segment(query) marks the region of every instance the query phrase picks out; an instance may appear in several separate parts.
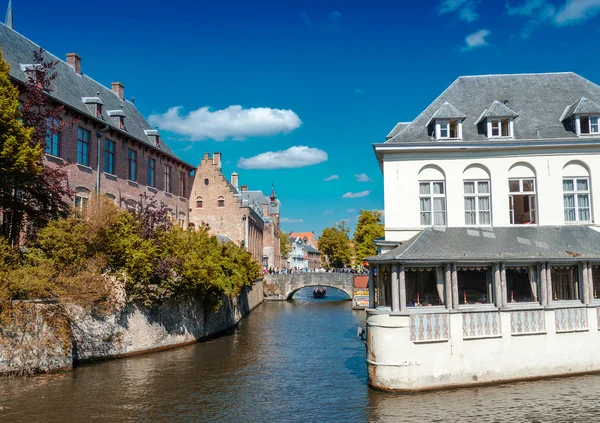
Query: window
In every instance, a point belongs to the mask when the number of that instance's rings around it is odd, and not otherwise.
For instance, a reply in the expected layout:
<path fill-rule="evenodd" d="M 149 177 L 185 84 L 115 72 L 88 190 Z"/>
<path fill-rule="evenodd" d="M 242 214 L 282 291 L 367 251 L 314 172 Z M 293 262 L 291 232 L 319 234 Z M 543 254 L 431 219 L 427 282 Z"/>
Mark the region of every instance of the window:
<path fill-rule="evenodd" d="M 504 118 L 502 119 L 490 119 L 489 133 L 488 137 L 508 137 L 512 136 L 510 129 L 510 118 Z"/>
<path fill-rule="evenodd" d="M 440 120 L 438 122 L 440 126 L 439 139 L 453 139 L 460 138 L 459 133 L 459 124 L 458 120 Z"/>
<path fill-rule="evenodd" d="M 442 268 L 405 268 L 405 275 L 407 306 L 437 306 L 444 305 L 444 280 Z"/>
<path fill-rule="evenodd" d="M 89 200 L 90 192 L 87 188 L 81 187 L 77 187 L 75 190 L 75 194 L 74 203 L 75 209 L 81 212 L 84 211 L 88 204 Z"/>
<path fill-rule="evenodd" d="M 589 178 L 565 178 L 563 181 L 563 187 L 564 209 L 565 222 L 587 222 L 591 221 L 590 204 L 590 199 Z"/>
<path fill-rule="evenodd" d="M 209 180 L 208 179 L 204 179 L 204 184 L 207 185 L 209 184 Z"/>
<path fill-rule="evenodd" d="M 597 116 L 579 116 L 580 134 L 596 134 L 600 133 L 600 118 Z"/>
<path fill-rule="evenodd" d="M 48 119 L 47 124 L 46 142 L 45 153 L 47 154 L 58 157 L 60 156 L 60 132 L 52 132 L 58 129 L 59 125 L 58 121 L 55 118 L 52 124 Z"/>
<path fill-rule="evenodd" d="M 183 197 L 184 195 L 185 197 L 185 178 L 186 174 L 184 171 L 180 171 L 179 176 L 178 186 L 179 192 L 179 196 Z"/>
<path fill-rule="evenodd" d="M 98 103 L 97 105 L 96 103 L 96 117 L 98 118 L 102 118 L 102 105 Z"/>
<path fill-rule="evenodd" d="M 510 303 L 529 302 L 538 302 L 537 273 L 537 266 L 506 266 L 505 270 L 506 274 L 506 280 L 507 298 Z"/>
<path fill-rule="evenodd" d="M 519 178 L 517 179 L 509 179 L 509 190 L 510 224 L 537 224 L 536 205 L 535 178 Z"/>
<path fill-rule="evenodd" d="M 600 297 L 599 298 L 600 292 L 600 265 L 596 264 L 592 265 L 591 266 L 592 281 L 591 281 L 593 288 L 593 300 L 598 300 Z"/>
<path fill-rule="evenodd" d="M 185 213 L 181 212 L 180 211 L 179 216 L 178 223 L 181 228 L 183 228 L 185 227 L 185 223 L 186 217 Z"/>
<path fill-rule="evenodd" d="M 133 149 L 128 149 L 128 179 L 132 181 L 136 181 L 136 151 L 132 150 Z"/>
<path fill-rule="evenodd" d="M 147 169 L 147 185 L 151 187 L 155 187 L 155 159 L 151 158 L 148 158 Z"/>
<path fill-rule="evenodd" d="M 196 208 L 201 208 L 203 207 L 203 203 L 202 198 L 198 197 L 196 200 Z"/>
<path fill-rule="evenodd" d="M 122 116 L 118 116 L 119 128 L 123 130 L 125 129 L 124 120 L 125 118 Z"/>
<path fill-rule="evenodd" d="M 104 172 L 113 175 L 115 174 L 114 162 L 114 158 L 115 148 L 116 143 L 105 138 L 104 166 Z"/>
<path fill-rule="evenodd" d="M 427 182 L 419 182 L 420 206 L 421 225 L 425 226 L 434 225 L 446 225 L 445 185 L 445 181 L 431 181 Z"/>
<path fill-rule="evenodd" d="M 225 201 L 223 197 L 219 197 L 218 200 L 218 207 L 225 207 Z"/>
<path fill-rule="evenodd" d="M 165 165 L 164 172 L 164 191 L 169 192 L 171 192 L 172 187 L 171 184 L 171 166 L 167 165 Z"/>
<path fill-rule="evenodd" d="M 490 181 L 464 181 L 464 188 L 465 223 L 467 225 L 482 226 L 491 224 L 490 193 Z"/>
<path fill-rule="evenodd" d="M 552 300 L 556 301 L 565 300 L 579 300 L 580 298 L 578 275 L 578 266 L 563 266 L 553 265 L 551 268 Z"/>
<path fill-rule="evenodd" d="M 459 296 L 459 303 L 464 304 L 481 304 L 492 303 L 493 296 L 493 292 L 491 280 L 491 273 L 489 268 L 485 266 L 481 267 L 477 267 L 457 267 L 457 277 Z"/>
<path fill-rule="evenodd" d="M 90 131 L 82 128 L 78 128 L 77 156 L 77 163 L 85 166 L 89 166 L 89 147 Z"/>

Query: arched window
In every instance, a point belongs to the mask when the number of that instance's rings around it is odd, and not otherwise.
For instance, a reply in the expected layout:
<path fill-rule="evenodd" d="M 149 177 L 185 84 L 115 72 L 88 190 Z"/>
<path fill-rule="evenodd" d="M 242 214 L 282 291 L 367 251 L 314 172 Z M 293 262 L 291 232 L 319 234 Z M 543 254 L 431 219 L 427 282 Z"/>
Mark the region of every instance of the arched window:
<path fill-rule="evenodd" d="M 74 204 L 76 209 L 81 211 L 85 209 L 86 208 L 89 201 L 90 195 L 90 190 L 84 187 L 76 187 L 75 192 L 75 200 Z"/>
<path fill-rule="evenodd" d="M 445 176 L 442 170 L 436 166 L 425 166 L 419 173 L 419 190 L 420 212 L 420 222 L 422 226 L 445 226 L 447 221 L 446 217 Z"/>
<path fill-rule="evenodd" d="M 580 162 L 569 162 L 563 169 L 563 187 L 564 217 L 566 223 L 588 223 L 592 221 L 591 204 L 590 177 L 588 168 Z"/>
<path fill-rule="evenodd" d="M 203 201 L 201 197 L 197 197 L 196 200 L 196 208 L 203 208 Z"/>
<path fill-rule="evenodd" d="M 491 184 L 489 171 L 483 165 L 471 165 L 464 170 L 463 176 L 465 219 L 465 225 L 470 226 L 487 226 L 491 225 Z"/>
<path fill-rule="evenodd" d="M 221 197 L 218 197 L 217 203 L 219 208 L 224 207 L 225 207 L 225 202 L 224 197 L 220 196 Z"/>
<path fill-rule="evenodd" d="M 535 170 L 531 165 L 524 163 L 517 163 L 509 169 L 509 178 L 508 182 L 509 186 L 509 202 L 510 224 L 538 224 L 538 219 L 537 214 L 536 177 Z"/>

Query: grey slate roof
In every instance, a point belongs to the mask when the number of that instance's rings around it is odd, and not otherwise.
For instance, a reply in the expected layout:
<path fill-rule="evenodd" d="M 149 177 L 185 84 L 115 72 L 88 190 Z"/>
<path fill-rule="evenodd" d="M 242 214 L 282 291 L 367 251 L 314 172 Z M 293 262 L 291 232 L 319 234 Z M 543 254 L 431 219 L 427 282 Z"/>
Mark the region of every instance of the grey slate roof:
<path fill-rule="evenodd" d="M 567 107 L 564 114 L 561 118 L 561 121 L 568 119 L 573 116 L 577 114 L 600 114 L 600 106 L 594 102 L 584 97 L 582 97 L 579 101 Z"/>
<path fill-rule="evenodd" d="M 321 254 L 321 252 L 316 249 L 315 248 L 311 246 L 306 244 L 302 244 L 302 248 L 309 253 Z"/>
<path fill-rule="evenodd" d="M 398 122 L 394 127 L 388 134 L 385 139 L 387 139 L 391 138 L 398 134 L 411 123 L 409 122 Z"/>
<path fill-rule="evenodd" d="M 56 67 L 57 77 L 53 82 L 53 91 L 50 95 L 60 102 L 84 115 L 89 116 L 92 120 L 97 120 L 95 113 L 84 103 L 83 98 L 92 97 L 99 97 L 103 103 L 102 112 L 102 120 L 112 129 L 127 135 L 193 168 L 195 167 L 186 163 L 177 156 L 161 138 L 160 141 L 160 148 L 156 148 L 154 142 L 150 140 L 144 131 L 154 129 L 130 101 L 121 101 L 116 93 L 84 74 L 80 75 L 76 73 L 72 67 L 62 60 L 46 51 L 45 55 L 49 60 L 58 61 Z M 10 64 L 10 76 L 15 80 L 22 82 L 26 81 L 26 74 L 23 65 L 29 65 L 33 63 L 33 51 L 37 51 L 40 47 L 22 35 L 0 23 L 0 45 L 4 60 Z M 108 111 L 117 111 L 125 114 L 125 131 L 121 130 L 113 118 L 109 116 Z"/>
<path fill-rule="evenodd" d="M 600 232 L 586 226 L 521 226 L 515 227 L 480 228 L 427 228 L 414 237 L 386 253 L 366 259 L 372 263 L 390 262 L 495 262 L 538 262 L 543 261 L 566 262 L 586 260 L 600 260 Z"/>
<path fill-rule="evenodd" d="M 514 118 L 518 116 L 518 114 L 504 104 L 500 103 L 499 101 L 495 100 L 492 104 L 487 110 L 485 114 L 486 117 L 510 117 Z"/>
<path fill-rule="evenodd" d="M 464 76 L 457 79 L 434 101 L 402 131 L 385 142 L 389 143 L 422 142 L 435 141 L 434 133 L 427 126 L 434 114 L 447 101 L 467 116 L 463 123 L 463 141 L 489 141 L 485 133 L 475 123 L 485 110 L 497 100 L 502 106 L 506 100 L 508 106 L 517 116 L 514 121 L 514 138 L 518 140 L 562 139 L 577 138 L 576 134 L 560 121 L 566 106 L 576 103 L 582 96 L 600 105 L 600 86 L 574 73 L 542 73 L 536 74 L 495 75 L 479 76 Z"/>
<path fill-rule="evenodd" d="M 428 123 L 429 124 L 432 120 L 437 119 L 457 119 L 464 120 L 467 116 L 452 105 L 448 102 L 444 102 L 444 103 L 433 115 Z"/>

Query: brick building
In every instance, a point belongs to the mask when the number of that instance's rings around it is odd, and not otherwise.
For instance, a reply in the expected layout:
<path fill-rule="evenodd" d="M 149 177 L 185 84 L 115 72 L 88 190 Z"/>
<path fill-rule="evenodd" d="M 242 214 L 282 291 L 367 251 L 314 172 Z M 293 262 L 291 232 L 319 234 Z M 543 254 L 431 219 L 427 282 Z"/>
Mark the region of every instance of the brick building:
<path fill-rule="evenodd" d="M 65 107 L 65 120 L 70 123 L 60 132 L 48 138 L 45 161 L 47 165 L 63 165 L 68 177 L 68 184 L 75 194 L 74 206 L 83 207 L 93 192 L 103 193 L 121 207 L 132 206 L 143 193 L 167 205 L 172 211 L 172 219 L 187 227 L 189 206 L 188 201 L 194 167 L 181 160 L 160 137 L 160 133 L 149 124 L 131 101 L 125 99 L 124 85 L 115 81 L 110 88 L 105 87 L 83 73 L 82 60 L 76 53 L 67 54 L 65 62 L 45 51 L 46 60 L 58 61 L 55 70 L 58 76 L 54 80 L 51 98 Z M 15 84 L 22 86 L 27 79 L 27 72 L 33 69 L 33 52 L 39 50 L 39 46 L 12 29 L 12 21 L 7 19 L 7 25 L 0 24 L 0 45 L 4 60 L 11 66 L 10 77 Z"/>
<path fill-rule="evenodd" d="M 279 240 L 279 203 L 274 188 L 270 197 L 266 197 L 261 191 L 250 191 L 247 186 L 239 186 L 239 177 L 238 173 L 232 173 L 230 182 L 222 172 L 221 159 L 221 153 L 210 154 L 206 153 L 197 168 L 191 192 L 190 224 L 198 227 L 208 224 L 212 233 L 228 237 L 237 244 L 246 246 L 248 250 L 256 261 L 261 262 L 266 267 L 280 267 L 281 258 Z"/>

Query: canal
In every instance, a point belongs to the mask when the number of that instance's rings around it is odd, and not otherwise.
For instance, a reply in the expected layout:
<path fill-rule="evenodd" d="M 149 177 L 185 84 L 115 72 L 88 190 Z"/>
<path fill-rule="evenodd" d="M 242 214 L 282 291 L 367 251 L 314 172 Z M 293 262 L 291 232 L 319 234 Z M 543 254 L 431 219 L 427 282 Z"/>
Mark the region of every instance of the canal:
<path fill-rule="evenodd" d="M 515 422 L 598 421 L 600 417 L 600 375 L 420 394 L 409 396 L 372 391 L 366 386 L 365 347 L 356 337 L 357 328 L 363 324 L 364 312 L 353 311 L 341 292 L 335 295 L 330 288 L 327 299 L 312 299 L 310 290 L 299 291 L 292 302 L 272 302 L 261 305 L 230 334 L 217 339 L 183 348 L 131 358 L 82 366 L 69 373 L 24 379 L 0 379 L 0 422 L 334 422 L 451 422 L 476 421 Z"/>

